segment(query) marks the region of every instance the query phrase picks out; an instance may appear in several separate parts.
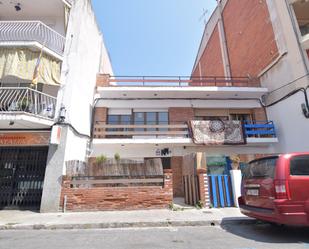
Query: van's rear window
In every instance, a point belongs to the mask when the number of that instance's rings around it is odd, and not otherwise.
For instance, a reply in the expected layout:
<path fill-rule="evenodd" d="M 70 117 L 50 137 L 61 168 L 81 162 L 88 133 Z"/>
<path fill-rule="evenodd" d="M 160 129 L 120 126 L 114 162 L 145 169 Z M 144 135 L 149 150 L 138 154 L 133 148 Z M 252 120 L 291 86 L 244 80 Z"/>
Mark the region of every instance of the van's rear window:
<path fill-rule="evenodd" d="M 290 165 L 290 174 L 293 175 L 304 175 L 309 176 L 309 155 L 302 155 L 298 156 L 293 156 L 295 157 L 291 158 Z"/>
<path fill-rule="evenodd" d="M 276 162 L 278 158 L 279 157 L 271 157 L 269 158 L 264 158 L 255 160 L 249 163 L 247 167 L 243 170 L 243 178 L 246 179 L 265 178 L 274 178 Z"/>

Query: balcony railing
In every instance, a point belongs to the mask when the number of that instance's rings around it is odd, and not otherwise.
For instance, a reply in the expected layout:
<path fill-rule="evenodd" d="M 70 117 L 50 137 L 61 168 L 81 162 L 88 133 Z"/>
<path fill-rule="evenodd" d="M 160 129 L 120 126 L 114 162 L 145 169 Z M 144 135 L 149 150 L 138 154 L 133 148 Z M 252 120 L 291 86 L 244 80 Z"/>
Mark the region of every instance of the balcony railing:
<path fill-rule="evenodd" d="M 109 86 L 125 86 L 132 87 L 136 86 L 151 87 L 186 87 L 193 86 L 191 87 L 206 86 L 229 87 L 260 87 L 259 79 L 244 77 L 220 77 L 216 76 L 212 77 L 211 76 L 207 77 L 179 76 L 109 76 L 111 77 L 106 76 L 106 80 L 109 84 Z"/>
<path fill-rule="evenodd" d="M 244 124 L 245 133 L 246 137 L 271 137 L 275 138 L 276 137 L 276 133 L 275 128 L 273 121 L 259 121 L 251 122 L 245 121 Z"/>
<path fill-rule="evenodd" d="M 175 138 L 176 137 L 188 137 L 189 135 L 188 128 L 188 124 L 168 124 L 146 125 L 120 124 L 107 124 L 103 122 L 96 122 L 94 126 L 94 134 L 93 132 L 95 138 L 120 138 L 149 137 L 153 138 L 154 137 L 160 137 L 164 138 L 171 137 Z"/>
<path fill-rule="evenodd" d="M 29 113 L 37 116 L 44 117 L 52 120 L 55 114 L 56 98 L 41 92 L 35 90 L 30 88 L 26 88 L 0 87 L 0 114 L 13 113 Z"/>
<path fill-rule="evenodd" d="M 108 139 L 113 138 L 154 138 L 152 137 L 161 138 L 192 138 L 187 124 L 181 123 L 176 124 L 152 125 L 112 124 L 107 124 L 103 122 L 97 121 L 94 126 L 94 133 L 93 131 L 94 138 L 104 138 Z M 275 128 L 273 121 L 257 121 L 251 122 L 245 121 L 243 124 L 245 137 L 250 138 L 277 138 Z"/>
<path fill-rule="evenodd" d="M 40 21 L 0 21 L 0 43 L 3 42 L 38 42 L 43 46 L 62 56 L 64 50 L 65 42 L 65 37 L 64 37 Z"/>

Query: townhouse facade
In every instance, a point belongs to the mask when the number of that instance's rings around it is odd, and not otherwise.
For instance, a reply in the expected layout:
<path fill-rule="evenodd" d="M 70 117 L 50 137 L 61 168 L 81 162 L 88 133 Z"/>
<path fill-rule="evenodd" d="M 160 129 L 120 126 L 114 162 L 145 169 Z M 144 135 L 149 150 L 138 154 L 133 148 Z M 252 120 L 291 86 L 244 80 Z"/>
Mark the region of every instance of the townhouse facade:
<path fill-rule="evenodd" d="M 105 210 L 167 207 L 176 200 L 191 205 L 222 207 L 237 206 L 237 195 L 239 195 L 240 171 L 229 162 L 230 156 L 239 155 L 245 162 L 257 154 L 265 154 L 274 153 L 274 145 L 279 142 L 273 121 L 268 120 L 260 102 L 261 96 L 268 92 L 267 88 L 261 87 L 257 81 L 244 77 L 206 77 L 202 78 L 188 77 L 118 77 L 102 74 L 97 76 L 97 88 L 95 99 L 91 151 L 86 170 L 71 169 L 63 188 L 62 197 L 66 209 L 75 211 L 86 210 Z M 233 168 L 236 174 L 231 177 L 230 172 Z"/>
<path fill-rule="evenodd" d="M 104 43 L 102 35 L 97 25 L 90 1 L 86 0 L 7 1 L 3 0 L 1 4 L 0 13 L 0 170 L 1 174 L 0 189 L 0 208 L 40 209 L 43 212 L 58 211 L 61 191 L 61 183 L 60 178 L 64 174 L 65 162 L 72 160 L 86 161 L 90 137 L 91 115 L 91 109 L 96 81 L 96 75 L 101 72 L 112 74 L 112 69 Z"/>

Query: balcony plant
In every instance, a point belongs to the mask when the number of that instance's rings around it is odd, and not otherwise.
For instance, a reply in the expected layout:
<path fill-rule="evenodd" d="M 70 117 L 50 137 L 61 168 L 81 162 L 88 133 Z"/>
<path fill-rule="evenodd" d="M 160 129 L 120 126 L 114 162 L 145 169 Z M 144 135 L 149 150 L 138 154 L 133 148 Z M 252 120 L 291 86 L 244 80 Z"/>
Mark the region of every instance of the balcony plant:
<path fill-rule="evenodd" d="M 19 100 L 18 106 L 21 111 L 26 111 L 26 112 L 30 111 L 31 108 L 29 107 L 32 105 L 30 100 L 27 98 L 23 98 L 20 102 Z"/>
<path fill-rule="evenodd" d="M 121 158 L 120 159 L 120 154 L 119 153 L 115 153 L 114 158 L 118 164 L 119 162 Z"/>
<path fill-rule="evenodd" d="M 10 111 L 22 111 L 27 112 L 31 111 L 32 104 L 30 100 L 26 97 L 19 100 L 15 100 L 10 103 L 8 109 Z"/>
<path fill-rule="evenodd" d="M 101 155 L 95 158 L 97 159 L 95 160 L 96 164 L 102 164 L 106 162 L 107 161 L 107 157 L 105 155 Z"/>

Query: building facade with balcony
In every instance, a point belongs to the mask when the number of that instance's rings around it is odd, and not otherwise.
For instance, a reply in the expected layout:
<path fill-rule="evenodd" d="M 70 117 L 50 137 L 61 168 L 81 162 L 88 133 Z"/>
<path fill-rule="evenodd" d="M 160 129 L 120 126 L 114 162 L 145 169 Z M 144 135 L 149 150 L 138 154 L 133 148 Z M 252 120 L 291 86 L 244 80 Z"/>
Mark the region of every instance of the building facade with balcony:
<path fill-rule="evenodd" d="M 12 207 L 17 208 L 34 208 L 39 209 L 43 212 L 52 211 L 58 211 L 61 191 L 61 183 L 59 179 L 63 175 L 66 162 L 72 160 L 86 161 L 90 137 L 90 131 L 91 123 L 90 118 L 97 73 L 113 73 L 106 49 L 91 6 L 91 1 L 85 0 L 70 1 L 66 0 L 40 0 L 11 2 L 5 0 L 1 2 L 0 15 L 0 169 L 1 173 L 0 192 L 0 208 Z M 37 80 L 33 85 L 34 76 Z"/>
<path fill-rule="evenodd" d="M 298 0 L 285 0 L 281 1 L 261 0 L 244 1 L 230 0 L 221 0 L 207 23 L 193 69 L 192 75 L 196 77 L 205 76 L 243 76 L 258 79 L 262 87 L 266 87 L 270 91 L 262 95 L 262 102 L 268 118 L 275 122 L 280 142 L 274 145 L 274 152 L 279 153 L 298 151 L 307 151 L 309 147 L 309 141 L 306 136 L 309 123 L 308 115 L 309 107 L 308 99 L 309 73 L 309 49 L 308 44 L 309 2 Z"/>
<path fill-rule="evenodd" d="M 124 198 L 128 204 L 115 207 L 124 209 L 156 207 L 167 205 L 162 196 L 158 199 L 150 193 L 151 201 L 139 194 L 139 188 L 125 188 L 129 183 L 123 184 L 121 188 L 114 188 L 118 183 L 123 181 L 144 180 L 155 176 L 148 172 L 155 170 L 157 165 L 167 171 L 171 170 L 172 187 L 168 191 L 169 203 L 175 198 L 183 199 L 187 204 L 195 205 L 201 201 L 206 206 L 215 201 L 217 194 L 213 194 L 214 188 L 209 192 L 206 173 L 217 177 L 222 175 L 223 183 L 222 192 L 227 193 L 231 191 L 229 171 L 230 164 L 226 162 L 230 156 L 239 155 L 244 162 L 258 154 L 270 154 L 275 152 L 274 147 L 278 142 L 275 125 L 272 121 L 268 120 L 260 101 L 261 96 L 267 93 L 269 89 L 261 87 L 256 80 L 245 77 L 117 77 L 100 74 L 97 79 L 97 89 L 95 97 L 91 150 L 88 163 L 92 173 L 103 172 L 104 177 L 100 175 L 93 176 L 88 190 L 90 197 L 95 185 L 103 184 L 98 192 L 100 196 L 95 201 L 88 197 L 90 204 L 85 205 L 86 194 L 73 188 L 65 194 L 71 210 L 111 210 L 109 198 L 113 199 L 114 203 L 120 203 Z M 145 171 L 141 176 L 133 174 L 128 176 L 126 172 L 129 164 L 137 163 L 142 164 Z M 224 195 L 221 199 L 228 202 L 216 206 L 232 205 L 231 196 Z M 85 177 L 75 176 L 77 182 L 86 184 Z M 148 160 L 155 160 L 151 166 Z M 128 189 L 135 192 L 128 194 Z M 114 160 L 113 166 L 110 160 Z M 113 183 L 113 187 L 107 185 Z"/>

